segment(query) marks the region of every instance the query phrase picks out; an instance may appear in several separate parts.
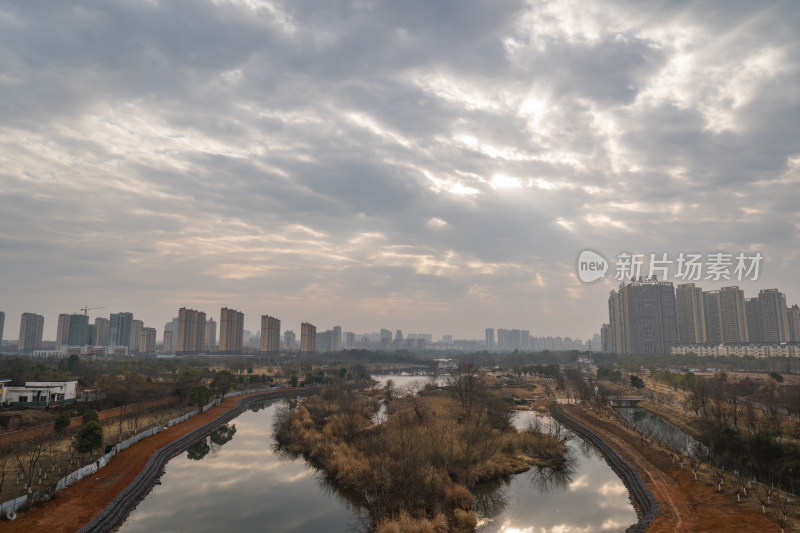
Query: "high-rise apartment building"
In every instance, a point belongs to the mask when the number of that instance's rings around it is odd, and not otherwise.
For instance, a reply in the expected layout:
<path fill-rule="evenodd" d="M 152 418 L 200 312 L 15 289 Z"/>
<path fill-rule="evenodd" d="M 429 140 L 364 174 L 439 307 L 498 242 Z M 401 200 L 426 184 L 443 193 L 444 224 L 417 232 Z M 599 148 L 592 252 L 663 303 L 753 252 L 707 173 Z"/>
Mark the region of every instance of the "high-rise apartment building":
<path fill-rule="evenodd" d="M 177 354 L 195 354 L 202 351 L 203 340 L 205 337 L 206 313 L 192 309 L 184 308 L 179 308 L 177 336 L 175 340 Z"/>
<path fill-rule="evenodd" d="M 736 286 L 724 287 L 720 290 L 703 292 L 703 304 L 705 308 L 705 320 L 708 343 L 714 344 L 749 343 L 751 327 L 748 320 L 748 313 L 743 291 Z"/>
<path fill-rule="evenodd" d="M 610 324 L 603 324 L 601 327 L 601 351 L 611 353 L 615 351 L 612 342 L 612 335 L 611 328 Z"/>
<path fill-rule="evenodd" d="M 274 317 L 267 315 L 262 315 L 261 320 L 261 328 L 260 345 L 259 349 L 263 353 L 277 354 L 280 350 L 280 320 Z"/>
<path fill-rule="evenodd" d="M 69 338 L 70 316 L 71 315 L 63 313 L 58 316 L 56 343 L 57 347 L 65 346 L 69 346 Z"/>
<path fill-rule="evenodd" d="M 108 318 L 97 317 L 95 320 L 95 333 L 94 346 L 109 346 L 110 330 L 110 322 Z"/>
<path fill-rule="evenodd" d="M 209 318 L 206 323 L 204 346 L 204 350 L 212 352 L 216 351 L 217 339 L 217 323 L 213 318 Z"/>
<path fill-rule="evenodd" d="M 789 331 L 789 326 L 786 301 L 785 295 L 777 289 L 764 289 L 759 291 L 758 299 L 758 303 L 760 315 L 762 342 L 769 343 L 779 343 L 788 342 L 790 338 Z"/>
<path fill-rule="evenodd" d="M 747 329 L 747 319 L 746 315 L 744 295 L 743 291 L 736 286 L 724 287 L 719 291 L 722 320 L 723 338 L 723 343 L 741 343 L 748 342 L 749 336 Z"/>
<path fill-rule="evenodd" d="M 404 338 L 402 330 L 397 329 L 395 333 L 392 343 L 392 347 L 395 349 L 399 349 L 403 348 Z"/>
<path fill-rule="evenodd" d="M 722 344 L 723 342 L 722 309 L 719 290 L 714 291 L 704 291 L 703 294 L 707 340 L 711 344 Z"/>
<path fill-rule="evenodd" d="M 629 323 L 627 313 L 626 293 L 620 286 L 620 291 L 612 290 L 610 294 L 608 303 L 609 313 L 609 324 L 608 337 L 606 345 L 609 352 L 618 353 L 629 353 L 630 341 Z"/>
<path fill-rule="evenodd" d="M 494 328 L 485 328 L 485 339 L 486 347 L 489 351 L 495 347 L 495 332 Z"/>
<path fill-rule="evenodd" d="M 627 286 L 630 292 L 628 298 L 631 341 L 631 348 L 633 353 L 659 353 L 666 354 L 670 353 L 671 346 L 677 343 L 677 326 L 674 288 L 671 282 L 644 282 Z"/>
<path fill-rule="evenodd" d="M 695 344 L 707 342 L 705 323 L 705 316 L 702 291 L 701 287 L 696 287 L 694 283 L 680 284 L 676 289 L 676 310 L 678 342 L 682 344 Z"/>
<path fill-rule="evenodd" d="M 499 328 L 497 331 L 497 347 L 502 350 L 510 350 L 527 348 L 530 342 L 530 333 L 528 330 L 510 329 Z M 442 342 L 445 344 L 452 344 L 452 335 L 443 336 Z"/>
<path fill-rule="evenodd" d="M 67 346 L 85 346 L 88 342 L 88 316 L 81 314 L 71 314 L 69 318 L 68 341 Z"/>
<path fill-rule="evenodd" d="M 0 311 L 0 353 L 2 353 L 2 345 L 4 329 L 5 315 L 4 311 Z"/>
<path fill-rule="evenodd" d="M 37 349 L 41 346 L 43 332 L 44 316 L 28 312 L 24 312 L 21 316 L 20 328 L 18 346 L 20 353 L 30 353 Z"/>
<path fill-rule="evenodd" d="M 391 345 L 392 337 L 391 331 L 387 329 L 380 329 L 380 343 L 382 348 L 387 348 Z"/>
<path fill-rule="evenodd" d="M 345 346 L 350 349 L 354 348 L 356 343 L 356 334 L 353 332 L 347 332 L 345 335 Z"/>
<path fill-rule="evenodd" d="M 169 330 L 164 330 L 163 336 L 162 351 L 165 353 L 171 353 L 175 351 L 175 342 L 174 335 L 173 331 Z"/>
<path fill-rule="evenodd" d="M 311 353 L 316 352 L 316 327 L 309 323 L 303 322 L 301 325 L 301 342 L 300 349 L 301 353 Z"/>
<path fill-rule="evenodd" d="M 341 326 L 336 326 L 332 329 L 331 338 L 331 351 L 340 351 L 342 343 L 342 330 Z M 398 333 L 402 338 L 402 332 L 398 329 Z"/>
<path fill-rule="evenodd" d="M 677 343 L 677 327 L 675 293 L 672 282 L 642 281 L 620 286 L 619 290 L 611 292 L 609 299 L 609 310 L 610 328 L 607 346 L 618 353 L 645 353 L 668 354 L 672 345 Z"/>
<path fill-rule="evenodd" d="M 327 352 L 331 351 L 332 341 L 332 330 L 328 330 L 323 332 L 317 332 L 316 334 L 315 347 L 317 351 L 322 352 Z"/>
<path fill-rule="evenodd" d="M 138 345 L 139 353 L 149 355 L 155 353 L 156 339 L 156 329 L 151 327 L 142 327 L 140 334 L 140 339 Z"/>
<path fill-rule="evenodd" d="M 796 303 L 792 307 L 787 309 L 790 340 L 792 342 L 800 342 L 800 308 Z M 2 339 L 1 325 L 0 328 L 0 342 Z"/>
<path fill-rule="evenodd" d="M 131 324 L 130 343 L 130 353 L 136 354 L 140 352 L 141 348 L 140 345 L 141 337 L 141 333 L 144 327 L 143 321 L 139 320 L 132 320 Z"/>
<path fill-rule="evenodd" d="M 133 318 L 133 314 L 129 312 L 122 312 L 120 313 L 111 313 L 110 318 L 109 346 L 114 347 L 130 347 L 131 341 L 131 331 Z"/>
<path fill-rule="evenodd" d="M 219 348 L 221 353 L 241 353 L 243 348 L 244 320 L 244 313 L 226 307 L 221 309 L 220 328 L 220 335 Z"/>
<path fill-rule="evenodd" d="M 179 318 L 175 316 L 171 321 L 166 323 L 164 328 L 163 347 L 164 352 L 167 353 L 175 352 L 177 348 L 178 328 Z"/>
<path fill-rule="evenodd" d="M 293 350 L 296 346 L 296 335 L 292 330 L 288 330 L 284 332 L 284 345 L 287 350 Z"/>
<path fill-rule="evenodd" d="M 761 312 L 760 312 L 758 298 L 745 298 L 745 310 L 747 325 L 749 342 L 754 343 L 758 343 L 762 342 Z"/>

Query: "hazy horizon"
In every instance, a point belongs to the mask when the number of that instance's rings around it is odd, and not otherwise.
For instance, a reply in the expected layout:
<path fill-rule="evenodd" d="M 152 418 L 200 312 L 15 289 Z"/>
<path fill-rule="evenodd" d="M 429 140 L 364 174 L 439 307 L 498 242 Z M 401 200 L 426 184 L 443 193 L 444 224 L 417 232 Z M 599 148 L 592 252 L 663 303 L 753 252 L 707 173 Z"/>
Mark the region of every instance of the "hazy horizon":
<path fill-rule="evenodd" d="M 119 2 L 7 3 L 0 6 L 0 268 L 0 310 L 6 313 L 4 339 L 16 338 L 22 311 L 45 315 L 44 339 L 54 339 L 58 314 L 104 305 L 90 318 L 128 310 L 159 333 L 181 306 L 202 310 L 217 321 L 224 305 L 245 312 L 245 328 L 255 332 L 262 314 L 271 314 L 297 333 L 301 322 L 353 331 L 393 330 L 480 339 L 486 327 L 528 329 L 532 335 L 590 339 L 607 319 L 607 296 L 619 283 L 611 279 L 584 285 L 574 273 L 580 250 L 592 247 L 611 259 L 620 252 L 665 253 L 760 252 L 764 257 L 758 281 L 697 281 L 705 290 L 738 284 L 749 298 L 765 288 L 781 288 L 789 305 L 800 302 L 797 278 L 800 184 L 800 5 L 791 2 L 563 1 L 386 2 L 367 0 L 321 3 L 298 0 L 196 0 Z"/>

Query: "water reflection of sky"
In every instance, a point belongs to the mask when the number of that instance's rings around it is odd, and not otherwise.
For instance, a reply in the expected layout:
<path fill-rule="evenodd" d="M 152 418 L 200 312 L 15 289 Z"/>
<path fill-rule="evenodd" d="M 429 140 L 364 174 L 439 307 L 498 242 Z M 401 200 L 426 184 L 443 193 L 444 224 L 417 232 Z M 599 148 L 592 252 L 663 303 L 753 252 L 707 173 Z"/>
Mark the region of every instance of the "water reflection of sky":
<path fill-rule="evenodd" d="M 554 478 L 548 470 L 533 469 L 527 472 L 513 477 L 502 490 L 508 503 L 499 514 L 479 528 L 479 533 L 520 533 L 614 532 L 625 531 L 637 518 L 624 485 L 597 453 L 579 439 L 575 438 L 568 443 L 572 472 L 562 479 Z M 524 426 L 526 417 L 533 416 L 533 413 L 519 413 L 517 423 Z"/>
<path fill-rule="evenodd" d="M 124 533 L 160 531 L 165 532 L 266 531 L 305 533 L 318 531 L 350 533 L 356 530 L 357 518 L 341 497 L 322 483 L 319 475 L 301 459 L 292 460 L 272 452 L 271 422 L 277 403 L 257 412 L 247 411 L 232 422 L 237 426 L 233 439 L 198 461 L 188 460 L 186 452 L 169 462 L 161 481 L 131 514 L 120 530 Z M 625 487 L 600 457 L 579 439 L 570 440 L 571 471 L 533 470 L 496 483 L 477 497 L 484 514 L 493 517 L 478 530 L 482 533 L 545 532 L 602 532 L 623 531 L 636 520 Z M 520 423 L 524 424 L 523 418 L 532 414 L 522 413 Z"/>
<path fill-rule="evenodd" d="M 256 413 L 247 411 L 234 421 L 237 430 L 233 439 L 217 450 L 216 455 L 209 454 L 200 461 L 190 461 L 185 453 L 169 462 L 159 485 L 133 511 L 120 530 L 125 533 L 142 532 L 216 532 L 221 531 L 352 532 L 354 516 L 336 495 L 321 489 L 316 472 L 301 459 L 293 461 L 272 453 L 271 423 L 274 405 Z"/>

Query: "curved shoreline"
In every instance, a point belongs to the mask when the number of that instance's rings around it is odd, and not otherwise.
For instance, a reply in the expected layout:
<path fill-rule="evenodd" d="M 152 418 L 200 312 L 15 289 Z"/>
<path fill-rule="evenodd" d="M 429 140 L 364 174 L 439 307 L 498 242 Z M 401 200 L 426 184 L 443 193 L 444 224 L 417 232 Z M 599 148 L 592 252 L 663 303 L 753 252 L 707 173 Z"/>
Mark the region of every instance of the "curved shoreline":
<path fill-rule="evenodd" d="M 275 390 L 247 391 L 242 394 L 228 396 L 219 403 L 194 416 L 143 439 L 117 454 L 105 467 L 62 490 L 53 498 L 39 505 L 27 509 L 18 515 L 17 520 L 3 522 L 2 529 L 12 533 L 72 533 L 86 527 L 102 513 L 136 482 L 151 463 L 151 459 L 161 450 L 170 447 L 174 442 L 181 441 L 187 446 L 203 435 L 199 431 L 212 430 L 227 421 L 225 415 L 234 411 L 233 418 L 251 402 L 275 399 L 288 396 L 315 394 L 320 390 L 316 388 L 286 388 Z M 142 484 L 137 487 L 142 498 L 156 482 L 163 470 L 157 470 L 154 477 L 149 477 L 149 484 Z M 127 500 L 128 512 L 137 504 L 139 500 Z M 119 508 L 116 515 L 124 519 L 126 513 L 120 514 Z M 176 448 L 171 448 L 176 455 L 181 452 Z M 111 530 L 103 528 L 97 531 Z"/>
<path fill-rule="evenodd" d="M 594 432 L 579 422 L 571 418 L 554 403 L 551 407 L 551 415 L 558 421 L 563 424 L 571 431 L 600 451 L 607 463 L 622 481 L 628 490 L 641 517 L 637 523 L 629 528 L 627 532 L 642 533 L 646 531 L 658 515 L 660 511 L 660 505 L 654 496 L 647 487 L 639 472 L 627 461 L 623 458 L 604 440 Z"/>
<path fill-rule="evenodd" d="M 242 398 L 235 407 L 229 410 L 202 426 L 180 437 L 156 451 L 150 458 L 144 468 L 129 485 L 119 493 L 115 497 L 106 507 L 87 524 L 80 529 L 78 533 L 105 533 L 115 529 L 147 494 L 161 475 L 167 462 L 184 451 L 193 443 L 199 439 L 207 436 L 220 426 L 234 419 L 244 412 L 248 405 L 255 402 L 274 399 L 296 395 L 305 395 L 319 392 L 319 387 L 314 388 L 273 391 L 258 393 Z"/>

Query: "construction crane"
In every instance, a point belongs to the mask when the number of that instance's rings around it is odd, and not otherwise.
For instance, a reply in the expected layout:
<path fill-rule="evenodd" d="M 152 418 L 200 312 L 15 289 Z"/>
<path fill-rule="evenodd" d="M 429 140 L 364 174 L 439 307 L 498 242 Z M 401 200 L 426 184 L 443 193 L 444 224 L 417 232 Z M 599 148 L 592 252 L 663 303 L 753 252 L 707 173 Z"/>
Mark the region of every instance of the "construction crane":
<path fill-rule="evenodd" d="M 81 308 L 81 312 L 82 310 L 85 316 L 86 314 L 88 317 L 88 311 L 90 310 L 101 309 L 106 308 L 103 306 L 99 307 L 95 307 L 89 308 L 88 305 L 83 308 Z"/>

